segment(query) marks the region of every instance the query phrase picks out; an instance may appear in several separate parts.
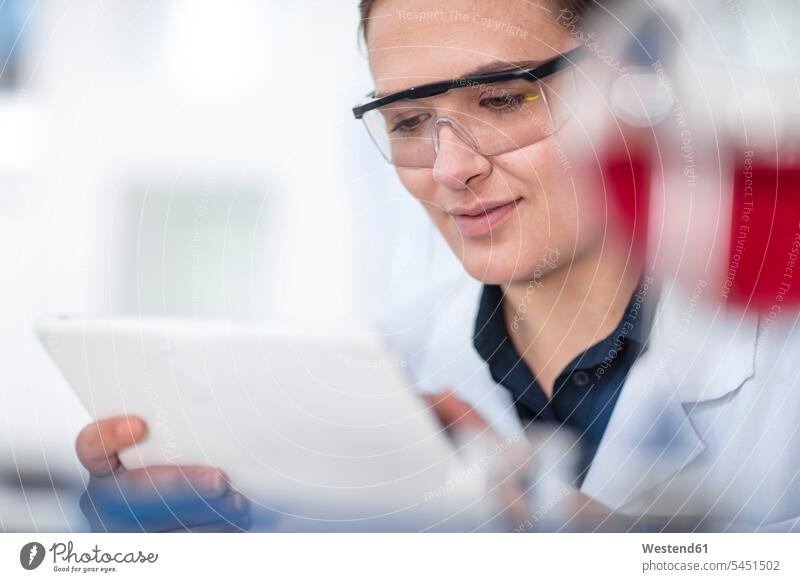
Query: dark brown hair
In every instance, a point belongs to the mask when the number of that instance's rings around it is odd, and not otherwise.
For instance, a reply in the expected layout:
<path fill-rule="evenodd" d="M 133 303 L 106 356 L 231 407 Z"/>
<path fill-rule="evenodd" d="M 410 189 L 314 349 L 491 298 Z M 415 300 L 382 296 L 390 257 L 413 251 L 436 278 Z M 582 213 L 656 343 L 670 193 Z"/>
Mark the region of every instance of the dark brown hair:
<path fill-rule="evenodd" d="M 586 11 L 597 0 L 552 0 L 558 9 L 571 11 L 573 14 L 578 15 Z M 366 36 L 366 23 L 377 0 L 360 0 L 359 5 L 361 20 L 361 28 L 365 38 Z"/>

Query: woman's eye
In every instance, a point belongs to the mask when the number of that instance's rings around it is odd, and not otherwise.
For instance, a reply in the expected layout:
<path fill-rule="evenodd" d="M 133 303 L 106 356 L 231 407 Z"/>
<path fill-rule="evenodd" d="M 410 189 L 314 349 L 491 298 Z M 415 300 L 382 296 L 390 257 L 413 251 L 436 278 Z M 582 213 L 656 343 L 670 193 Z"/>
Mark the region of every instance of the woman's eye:
<path fill-rule="evenodd" d="M 525 95 L 520 94 L 518 95 L 502 95 L 485 98 L 480 101 L 480 106 L 497 111 L 514 110 L 527 100 Z"/>
<path fill-rule="evenodd" d="M 401 120 L 395 123 L 391 130 L 391 133 L 399 132 L 400 133 L 406 133 L 411 132 L 419 128 L 430 116 L 429 114 L 422 114 Z"/>

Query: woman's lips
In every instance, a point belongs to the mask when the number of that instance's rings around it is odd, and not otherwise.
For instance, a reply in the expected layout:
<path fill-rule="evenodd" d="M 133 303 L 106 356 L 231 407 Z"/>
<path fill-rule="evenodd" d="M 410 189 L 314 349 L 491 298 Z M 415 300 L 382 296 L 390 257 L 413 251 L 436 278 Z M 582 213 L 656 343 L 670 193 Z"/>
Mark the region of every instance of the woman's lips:
<path fill-rule="evenodd" d="M 466 237 L 477 237 L 484 236 L 503 223 L 511 216 L 521 199 L 522 198 L 491 208 L 487 208 L 483 211 L 477 214 L 467 213 L 463 214 L 453 213 L 451 214 L 461 234 Z"/>

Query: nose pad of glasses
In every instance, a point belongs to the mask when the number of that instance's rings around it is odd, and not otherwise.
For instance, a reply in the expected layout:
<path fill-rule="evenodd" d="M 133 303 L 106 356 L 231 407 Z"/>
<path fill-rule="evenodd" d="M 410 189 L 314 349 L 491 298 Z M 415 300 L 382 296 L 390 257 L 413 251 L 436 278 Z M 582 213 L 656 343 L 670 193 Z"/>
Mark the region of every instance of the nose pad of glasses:
<path fill-rule="evenodd" d="M 453 119 L 448 117 L 439 117 L 434 121 L 433 128 L 433 140 L 435 153 L 438 154 L 440 147 L 440 140 L 439 133 L 443 126 L 449 126 L 452 131 L 467 145 L 476 152 L 481 153 L 477 142 L 471 134 L 466 129 Z"/>

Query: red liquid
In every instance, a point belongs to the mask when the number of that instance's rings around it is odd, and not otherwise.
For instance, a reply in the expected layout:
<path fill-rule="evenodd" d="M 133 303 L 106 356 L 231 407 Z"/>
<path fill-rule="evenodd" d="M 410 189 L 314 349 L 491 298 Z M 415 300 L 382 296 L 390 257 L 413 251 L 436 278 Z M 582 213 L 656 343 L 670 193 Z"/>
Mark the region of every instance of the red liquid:
<path fill-rule="evenodd" d="M 602 170 L 611 208 L 617 220 L 611 223 L 613 229 L 617 225 L 617 231 L 629 244 L 637 256 L 641 257 L 645 255 L 651 195 L 652 165 L 652 130 L 639 130 L 631 129 L 623 142 L 612 145 L 606 149 Z"/>
<path fill-rule="evenodd" d="M 758 160 L 758 153 L 749 155 L 739 152 L 737 156 L 733 194 L 731 233 L 728 267 L 723 288 L 723 297 L 748 309 L 773 309 L 776 304 L 783 308 L 800 304 L 800 163 L 775 164 Z"/>

